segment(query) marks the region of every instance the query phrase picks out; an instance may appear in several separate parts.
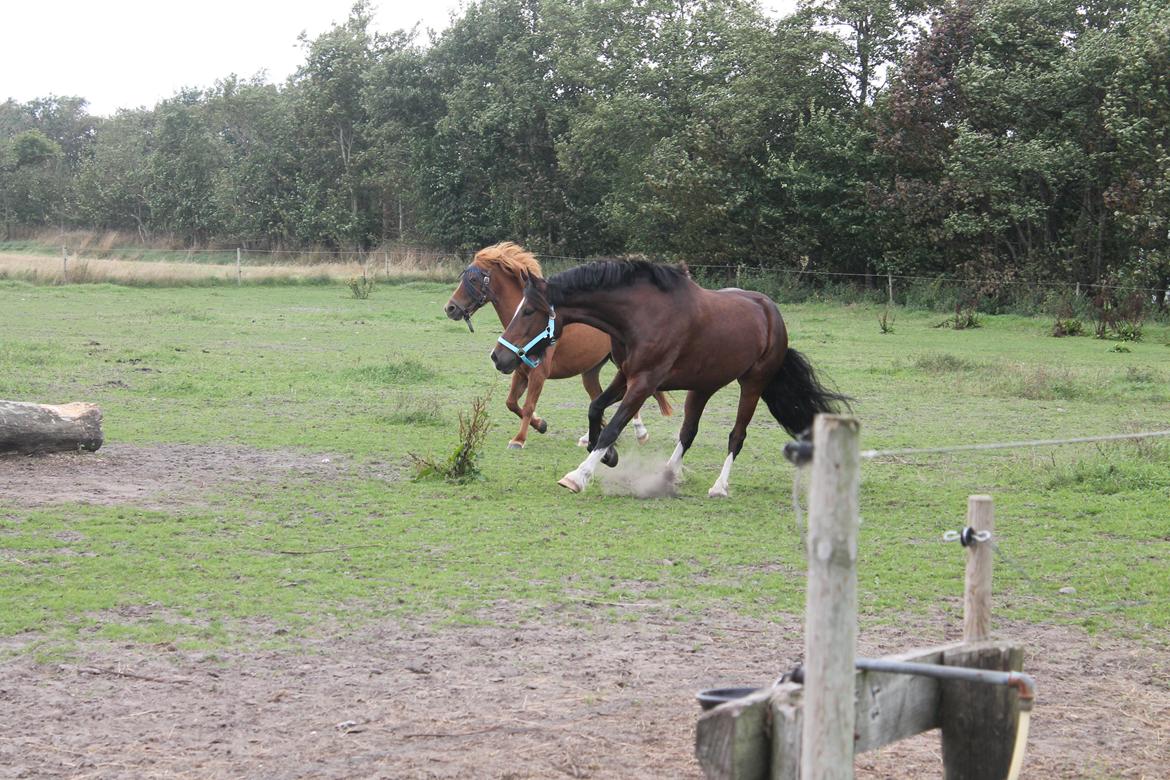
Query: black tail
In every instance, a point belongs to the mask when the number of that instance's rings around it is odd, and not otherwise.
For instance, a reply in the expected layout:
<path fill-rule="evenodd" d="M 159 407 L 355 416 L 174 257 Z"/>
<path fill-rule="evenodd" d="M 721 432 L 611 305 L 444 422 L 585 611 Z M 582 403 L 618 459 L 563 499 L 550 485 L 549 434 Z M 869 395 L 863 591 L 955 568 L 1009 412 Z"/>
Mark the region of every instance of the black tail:
<path fill-rule="evenodd" d="M 812 367 L 802 353 L 792 349 L 788 349 L 781 367 L 763 391 L 762 396 L 771 413 L 790 435 L 796 437 L 811 427 L 815 416 L 821 413 L 836 413 L 840 404 L 850 405 L 851 397 L 826 389 L 819 381 Z"/>

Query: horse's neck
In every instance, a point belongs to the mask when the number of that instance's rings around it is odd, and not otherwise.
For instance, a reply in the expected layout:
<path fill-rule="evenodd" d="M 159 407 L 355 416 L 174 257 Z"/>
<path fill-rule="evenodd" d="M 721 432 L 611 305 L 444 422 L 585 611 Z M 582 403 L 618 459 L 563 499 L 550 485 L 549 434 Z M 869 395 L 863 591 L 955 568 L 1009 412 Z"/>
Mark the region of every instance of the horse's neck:
<path fill-rule="evenodd" d="M 523 292 L 518 281 L 508 274 L 498 271 L 492 280 L 493 288 L 496 298 L 493 305 L 502 325 L 506 327 L 512 320 L 523 297 Z M 503 282 L 499 285 L 494 284 L 497 279 Z"/>
<path fill-rule="evenodd" d="M 558 314 L 566 324 L 573 323 L 583 323 L 599 329 L 613 337 L 638 327 L 637 320 L 645 313 L 636 306 L 631 306 L 628 297 L 613 290 L 581 292 L 564 301 L 557 308 Z"/>

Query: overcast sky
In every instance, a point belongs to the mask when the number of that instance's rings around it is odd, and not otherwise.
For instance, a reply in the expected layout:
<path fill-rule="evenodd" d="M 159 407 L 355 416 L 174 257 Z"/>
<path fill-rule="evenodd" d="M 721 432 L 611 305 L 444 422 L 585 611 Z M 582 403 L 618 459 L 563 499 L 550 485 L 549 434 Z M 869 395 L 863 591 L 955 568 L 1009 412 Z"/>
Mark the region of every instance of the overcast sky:
<path fill-rule="evenodd" d="M 353 0 L 201 0 L 197 3 L 149 0 L 0 0 L 0 102 L 10 97 L 22 103 L 37 97 L 75 95 L 89 99 L 91 114 L 109 115 L 119 108 L 150 107 L 184 87 L 204 88 L 232 73 L 246 78 L 265 70 L 270 81 L 281 82 L 304 60 L 298 35 L 305 31 L 311 39 L 347 17 Z M 381 0 L 376 7 L 373 29 L 384 33 L 421 23 L 421 28 L 445 29 L 451 13 L 460 10 L 463 0 Z M 771 9 L 789 9 L 795 0 L 774 0 L 763 4 Z"/>

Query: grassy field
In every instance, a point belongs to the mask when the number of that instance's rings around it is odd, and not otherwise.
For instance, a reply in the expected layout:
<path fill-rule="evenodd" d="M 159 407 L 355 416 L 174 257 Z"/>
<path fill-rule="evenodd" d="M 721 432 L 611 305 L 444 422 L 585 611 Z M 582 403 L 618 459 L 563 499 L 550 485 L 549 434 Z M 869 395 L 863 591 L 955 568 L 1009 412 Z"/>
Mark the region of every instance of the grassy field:
<path fill-rule="evenodd" d="M 539 407 L 552 427 L 520 453 L 504 449 L 517 426 L 502 404 L 507 380 L 492 370 L 486 356 L 499 328 L 486 311 L 475 335 L 441 315 L 450 286 L 424 282 L 380 287 L 369 300 L 354 300 L 342 285 L 151 289 L 103 285 L 39 286 L 0 280 L 0 398 L 49 402 L 84 400 L 102 404 L 108 443 L 232 445 L 342 459 L 354 466 L 329 482 L 295 477 L 228 488 L 214 485 L 180 506 L 165 509 L 67 504 L 36 508 L 0 502 L 0 636 L 37 631 L 51 650 L 91 636 L 198 647 L 305 632 L 324 619 L 335 627 L 393 613 L 441 621 L 476 622 L 501 600 L 541 609 L 576 601 L 653 603 L 678 620 L 711 608 L 764 616 L 802 611 L 804 569 L 791 503 L 793 469 L 779 456 L 786 436 L 761 408 L 732 476 L 732 499 L 715 502 L 705 496 L 723 460 L 736 394 L 725 390 L 708 406 L 679 499 L 646 500 L 591 491 L 574 497 L 555 482 L 580 461 L 585 397 L 577 380 L 549 384 Z M 968 493 L 994 494 L 1001 554 L 996 573 L 996 614 L 1154 638 L 1170 630 L 1170 443 L 1162 441 L 906 458 L 864 466 L 859 594 L 864 621 L 894 622 L 907 613 L 959 615 L 963 572 L 961 549 L 940 539 L 944 530 L 960 528 Z M 1049 321 L 988 316 L 979 330 L 936 329 L 943 314 L 899 310 L 893 334 L 880 333 L 875 307 L 808 304 L 784 308 L 794 344 L 840 389 L 856 397 L 865 447 L 907 447 L 1152 430 L 1170 428 L 1170 331 L 1150 324 L 1142 341 L 1115 352 L 1116 342 L 1047 336 Z M 475 396 L 491 391 L 494 424 L 482 462 L 483 479 L 463 486 L 411 479 L 408 453 L 444 456 L 455 447 L 457 416 Z M 678 423 L 650 413 L 651 441 L 634 454 L 632 440 L 621 445 L 627 459 L 667 459 Z"/>

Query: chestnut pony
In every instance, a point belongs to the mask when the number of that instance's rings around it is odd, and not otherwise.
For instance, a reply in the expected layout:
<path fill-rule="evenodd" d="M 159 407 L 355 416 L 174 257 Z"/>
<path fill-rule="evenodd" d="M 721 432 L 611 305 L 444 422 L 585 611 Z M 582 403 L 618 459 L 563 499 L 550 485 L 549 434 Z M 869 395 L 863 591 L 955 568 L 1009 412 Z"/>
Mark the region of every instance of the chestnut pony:
<path fill-rule="evenodd" d="M 507 407 L 521 419 L 520 429 L 507 447 L 524 448 L 530 424 L 541 434 L 547 431 L 547 421 L 535 415 L 535 408 L 546 380 L 580 376 L 591 401 L 603 391 L 598 377 L 611 352 L 610 336 L 583 323 L 565 328 L 558 344 L 547 348 L 539 359 L 517 365 L 506 402 Z M 492 303 L 502 325 L 508 325 L 523 295 L 523 276 L 540 278 L 541 268 L 534 255 L 513 242 L 502 242 L 480 250 L 462 275 L 459 284 L 443 310 L 451 320 L 464 320 L 471 330 L 471 317 L 488 302 Z M 632 420 L 638 443 L 644 442 L 650 437 L 640 417 L 636 414 Z M 672 413 L 671 405 L 663 394 L 654 394 L 664 417 Z M 518 402 L 526 389 L 527 393 L 523 407 Z M 578 443 L 583 446 L 589 442 L 586 435 Z"/>
<path fill-rule="evenodd" d="M 742 447 L 748 426 L 761 396 L 778 422 L 794 437 L 810 427 L 816 414 L 835 411 L 837 403 L 850 399 L 823 387 L 803 354 L 789 348 L 786 329 L 776 304 L 764 294 L 736 289 L 711 291 L 694 284 L 686 268 L 639 261 L 602 261 L 571 269 L 547 279 L 529 277 L 519 307 L 490 356 L 498 369 L 505 374 L 515 370 L 523 358 L 539 357 L 565 331 L 577 324 L 588 324 L 609 334 L 618 375 L 589 406 L 589 457 L 558 483 L 576 493 L 585 488 L 599 461 L 613 466 L 616 462 L 615 440 L 636 410 L 654 390 L 688 389 L 679 441 L 667 464 L 667 477 L 677 479 L 683 456 L 694 440 L 705 405 L 716 391 L 735 380 L 741 385 L 737 416 L 729 437 L 727 458 L 708 496 L 727 496 L 731 466 Z M 603 410 L 620 400 L 620 407 L 602 431 Z"/>

